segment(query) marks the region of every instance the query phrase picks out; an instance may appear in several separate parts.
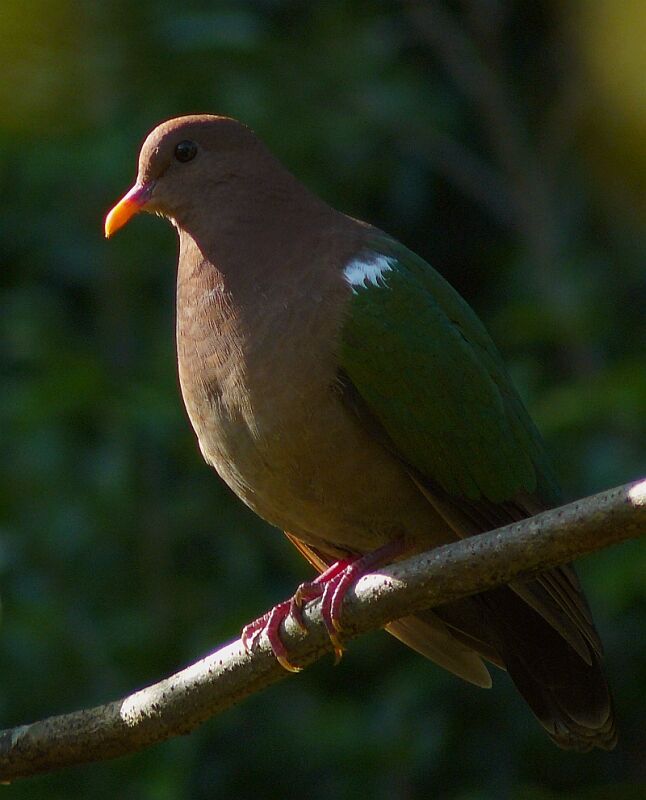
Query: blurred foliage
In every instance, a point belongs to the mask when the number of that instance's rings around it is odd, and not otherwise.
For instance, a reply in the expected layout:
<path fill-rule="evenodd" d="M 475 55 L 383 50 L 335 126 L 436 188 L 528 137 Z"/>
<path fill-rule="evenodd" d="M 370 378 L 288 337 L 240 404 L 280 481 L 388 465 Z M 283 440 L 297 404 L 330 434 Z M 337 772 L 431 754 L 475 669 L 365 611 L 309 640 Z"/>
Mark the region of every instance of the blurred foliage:
<path fill-rule="evenodd" d="M 0 10 L 0 194 L 1 325 L 0 578 L 4 611 L 0 639 L 0 713 L 3 727 L 110 699 L 160 678 L 225 640 L 310 574 L 285 540 L 238 503 L 202 462 L 176 390 L 173 337 L 174 232 L 160 221 L 143 217 L 108 244 L 102 239 L 102 217 L 132 181 L 139 142 L 165 117 L 200 111 L 230 114 L 248 122 L 296 174 L 335 206 L 387 229 L 436 265 L 472 303 L 494 334 L 551 449 L 568 496 L 582 495 L 636 478 L 644 469 L 646 382 L 644 367 L 645 12 L 639 0 L 568 2 L 488 0 L 419 3 L 264 0 L 260 2 L 3 0 Z M 645 545 L 633 542 L 585 560 L 581 569 L 607 650 L 607 670 L 616 693 L 621 739 L 614 754 L 571 755 L 553 747 L 501 672 L 489 693 L 462 684 L 380 634 L 356 643 L 336 670 L 327 661 L 213 720 L 191 736 L 114 763 L 93 765 L 15 784 L 11 798 L 205 798 L 219 797 L 398 798 L 430 797 L 455 800 L 641 798 L 646 790 Z"/>

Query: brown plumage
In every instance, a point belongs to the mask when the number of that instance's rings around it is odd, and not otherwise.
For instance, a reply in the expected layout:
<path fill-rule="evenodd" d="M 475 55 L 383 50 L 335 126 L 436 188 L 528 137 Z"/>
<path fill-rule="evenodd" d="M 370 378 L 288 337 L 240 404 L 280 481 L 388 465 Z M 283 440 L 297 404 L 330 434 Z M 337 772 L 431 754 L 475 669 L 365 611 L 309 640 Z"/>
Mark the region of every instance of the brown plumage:
<path fill-rule="evenodd" d="M 201 116 L 168 121 L 151 132 L 141 151 L 137 184 L 106 219 L 108 235 L 141 209 L 168 217 L 178 230 L 180 244 L 177 286 L 177 340 L 179 376 L 183 397 L 203 455 L 238 496 L 259 515 L 282 530 L 320 572 L 339 559 L 369 553 L 393 541 L 401 541 L 405 552 L 421 551 L 532 514 L 549 504 L 538 489 L 518 491 L 503 501 L 457 497 L 435 476 L 424 472 L 400 449 L 387 425 L 377 417 L 341 364 L 344 330 L 356 292 L 344 268 L 386 235 L 329 207 L 300 184 L 244 125 L 228 118 Z M 563 567 L 531 582 L 506 587 L 397 621 L 387 629 L 412 648 L 476 685 L 489 686 L 490 677 L 483 658 L 507 670 L 543 725 L 558 745 L 581 750 L 613 747 L 616 740 L 610 695 L 600 667 L 601 646 L 572 567 Z M 366 272 L 367 279 L 379 285 L 379 275 Z M 390 269 L 388 259 L 377 263 Z"/>

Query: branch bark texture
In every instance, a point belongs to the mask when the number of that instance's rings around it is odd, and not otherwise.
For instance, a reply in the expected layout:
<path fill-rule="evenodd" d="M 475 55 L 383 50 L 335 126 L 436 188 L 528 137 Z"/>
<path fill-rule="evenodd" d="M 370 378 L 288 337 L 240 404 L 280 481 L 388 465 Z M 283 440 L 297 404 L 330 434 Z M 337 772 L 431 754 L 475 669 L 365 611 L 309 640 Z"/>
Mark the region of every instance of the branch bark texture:
<path fill-rule="evenodd" d="M 361 579 L 350 593 L 343 609 L 345 641 L 382 627 L 399 617 L 535 574 L 589 553 L 646 533 L 646 479 L 589 497 L 494 531 L 469 538 L 402 561 Z M 238 639 L 166 679 L 105 705 L 49 718 L 0 732 L 0 781 L 9 782 L 14 779 L 90 761 L 104 760 L 138 751 L 150 745 L 193 730 L 204 721 L 254 693 L 288 676 L 274 657 L 264 638 L 252 654 L 246 653 Z M 289 620 L 282 634 L 293 662 L 305 667 L 332 650 L 320 613 L 320 601 L 315 601 L 304 610 L 307 635 Z"/>

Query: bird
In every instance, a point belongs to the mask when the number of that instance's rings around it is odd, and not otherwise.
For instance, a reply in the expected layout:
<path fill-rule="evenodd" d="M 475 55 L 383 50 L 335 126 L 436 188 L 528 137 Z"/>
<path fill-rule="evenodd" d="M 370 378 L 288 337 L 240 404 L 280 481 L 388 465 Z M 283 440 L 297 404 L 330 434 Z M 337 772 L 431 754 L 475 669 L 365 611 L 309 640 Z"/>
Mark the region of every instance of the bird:
<path fill-rule="evenodd" d="M 544 444 L 481 320 L 450 284 L 422 258 L 378 228 L 337 211 L 304 186 L 245 124 L 230 117 L 204 114 L 180 117 L 160 123 L 146 138 L 140 151 L 136 182 L 105 218 L 105 234 L 109 237 L 142 210 L 168 219 L 178 232 L 176 335 L 179 381 L 184 403 L 204 459 L 249 508 L 283 532 L 320 574 L 243 630 L 243 643 L 251 650 L 264 632 L 284 668 L 297 671 L 279 635 L 280 624 L 289 614 L 302 625 L 301 608 L 306 601 L 321 596 L 324 620 L 338 656 L 341 652 L 342 600 L 355 581 L 372 568 L 531 516 L 560 504 L 560 490 Z M 386 629 L 406 645 L 468 682 L 484 688 L 492 684 L 488 663 L 505 670 L 555 745 L 571 750 L 612 749 L 618 741 L 611 693 L 602 669 L 602 645 L 573 566 L 568 564 L 511 584 L 393 621 Z"/>

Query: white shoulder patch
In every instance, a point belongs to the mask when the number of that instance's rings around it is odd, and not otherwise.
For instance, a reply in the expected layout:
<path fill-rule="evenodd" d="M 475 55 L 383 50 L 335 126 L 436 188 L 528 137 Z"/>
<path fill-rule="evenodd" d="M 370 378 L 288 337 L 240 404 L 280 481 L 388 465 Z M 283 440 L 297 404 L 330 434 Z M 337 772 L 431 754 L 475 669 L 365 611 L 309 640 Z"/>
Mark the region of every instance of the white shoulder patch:
<path fill-rule="evenodd" d="M 368 283 L 376 286 L 380 286 L 380 279 L 393 268 L 394 259 L 388 257 L 381 254 L 373 253 L 365 253 L 355 258 L 348 263 L 344 269 L 344 277 L 356 293 L 357 287 L 362 287 L 367 288 Z"/>

